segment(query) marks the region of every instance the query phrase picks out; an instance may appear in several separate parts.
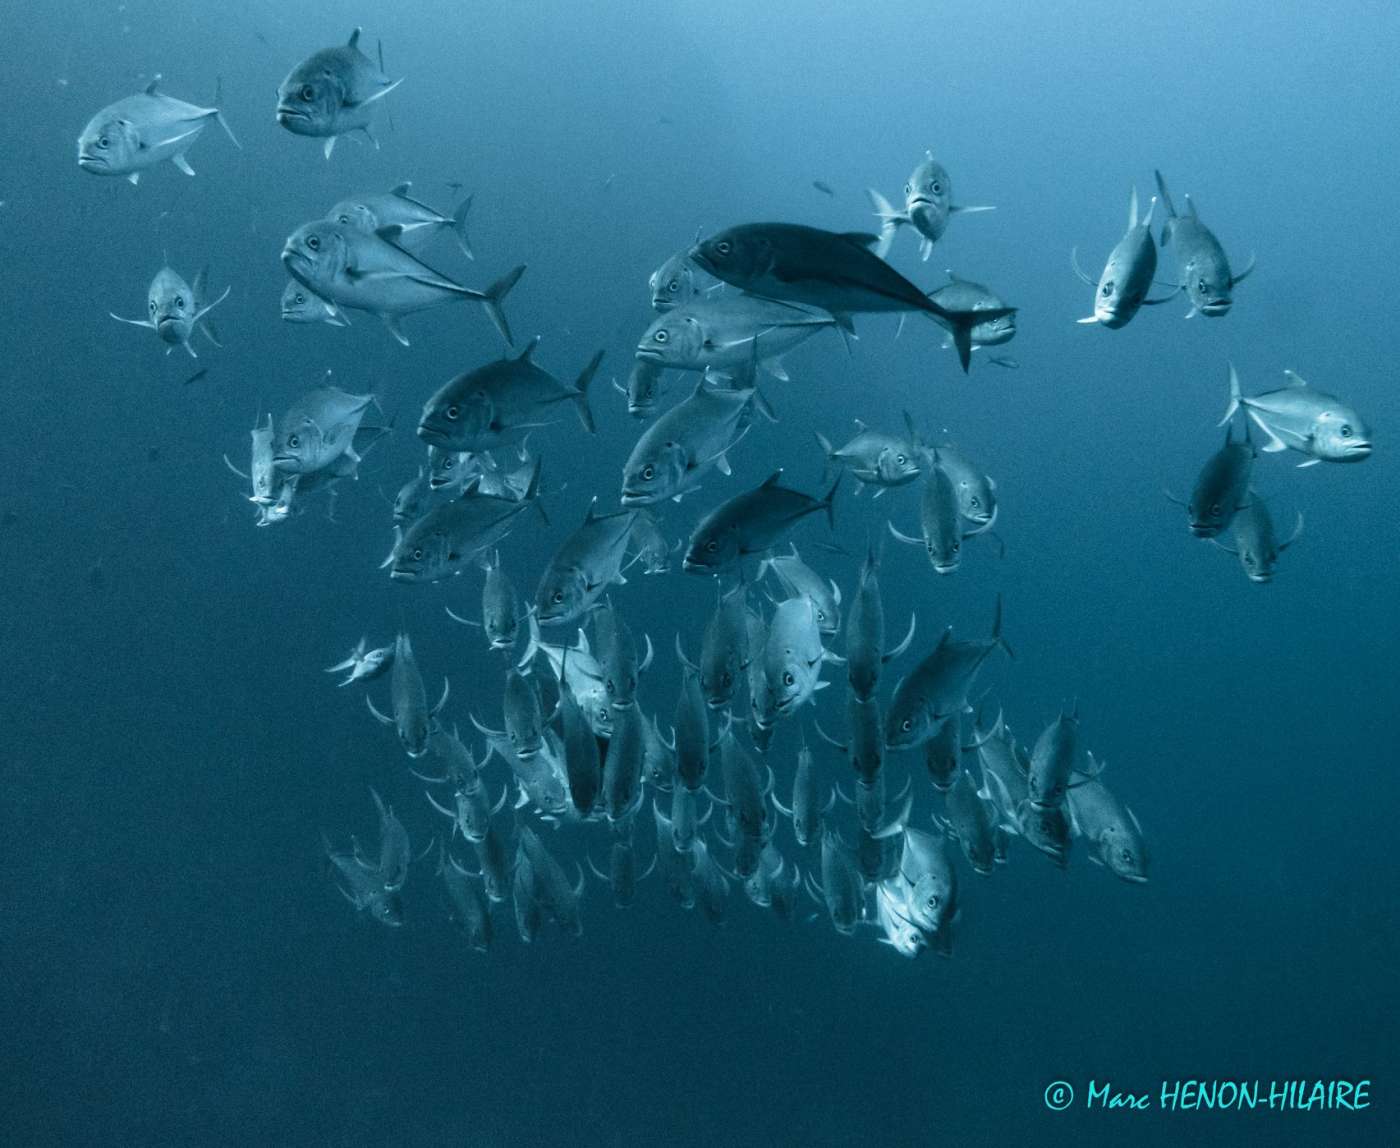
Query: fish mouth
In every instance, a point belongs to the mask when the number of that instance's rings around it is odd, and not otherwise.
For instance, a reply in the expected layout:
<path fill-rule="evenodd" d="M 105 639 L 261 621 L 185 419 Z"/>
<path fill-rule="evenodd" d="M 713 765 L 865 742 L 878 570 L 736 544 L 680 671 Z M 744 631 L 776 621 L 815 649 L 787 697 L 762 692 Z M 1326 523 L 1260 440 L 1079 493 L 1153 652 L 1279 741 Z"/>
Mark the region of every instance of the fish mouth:
<path fill-rule="evenodd" d="M 1273 572 L 1253 572 L 1248 574 L 1248 577 L 1251 582 L 1259 584 L 1265 584 L 1270 583 L 1273 579 Z"/>
<path fill-rule="evenodd" d="M 78 164 L 82 169 L 90 171 L 101 171 L 109 169 L 111 165 L 106 157 L 80 152 L 78 158 Z"/>
<path fill-rule="evenodd" d="M 1190 525 L 1190 530 L 1193 536 L 1203 539 L 1208 539 L 1213 537 L 1220 532 L 1220 527 L 1214 524 L 1206 523 L 1192 522 Z"/>
<path fill-rule="evenodd" d="M 935 572 L 940 575 L 948 575 L 956 572 L 959 568 L 960 563 L 956 562 L 952 563 L 941 563 L 935 562 L 932 564 Z"/>
<path fill-rule="evenodd" d="M 390 576 L 391 580 L 402 581 L 416 581 L 418 576 L 416 572 L 406 569 L 395 568 L 390 571 Z"/>
<path fill-rule="evenodd" d="M 296 106 L 279 103 L 276 112 L 276 120 L 285 126 L 291 121 L 301 121 L 309 123 L 311 119 L 310 114 Z"/>
<path fill-rule="evenodd" d="M 1202 314 L 1208 317 L 1221 317 L 1228 313 L 1232 306 L 1232 300 L 1226 299 L 1215 299 L 1200 305 L 1199 309 Z"/>
<path fill-rule="evenodd" d="M 935 201 L 927 196 L 921 195 L 916 195 L 906 200 L 906 209 L 912 209 L 918 207 L 931 207 L 935 205 Z"/>
<path fill-rule="evenodd" d="M 663 353 L 652 348 L 643 345 L 639 345 L 635 353 L 635 357 L 640 360 L 655 363 L 662 363 L 664 359 Z"/>
<path fill-rule="evenodd" d="M 620 498 L 620 505 L 624 507 L 640 507 L 650 505 L 661 500 L 651 495 L 633 491 L 624 490 Z"/>
<path fill-rule="evenodd" d="M 160 317 L 157 321 L 157 327 L 158 331 L 164 331 L 168 325 L 177 324 L 181 321 L 177 316 L 166 316 Z"/>
<path fill-rule="evenodd" d="M 1360 461 L 1370 456 L 1373 446 L 1369 441 L 1354 441 L 1345 448 L 1342 457 L 1343 461 Z"/>
<path fill-rule="evenodd" d="M 709 567 L 701 561 L 693 559 L 687 555 L 682 562 L 682 568 L 685 572 L 692 573 L 709 573 Z"/>
<path fill-rule="evenodd" d="M 1120 879 L 1137 884 L 1146 884 L 1149 880 L 1147 876 L 1139 874 L 1132 874 L 1114 871 Z"/>
<path fill-rule="evenodd" d="M 448 439 L 447 434 L 440 429 L 428 423 L 420 423 L 416 430 L 417 436 L 429 443 L 434 445 L 446 443 Z"/>

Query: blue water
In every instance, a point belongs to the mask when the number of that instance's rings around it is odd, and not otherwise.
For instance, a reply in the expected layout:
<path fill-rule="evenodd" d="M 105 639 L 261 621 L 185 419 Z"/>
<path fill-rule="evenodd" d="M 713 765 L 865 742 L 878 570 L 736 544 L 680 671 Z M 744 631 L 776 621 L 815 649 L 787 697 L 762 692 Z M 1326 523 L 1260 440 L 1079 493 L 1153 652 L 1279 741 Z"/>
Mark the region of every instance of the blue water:
<path fill-rule="evenodd" d="M 1383 1144 L 1396 1142 L 1395 735 L 1397 425 L 1393 386 L 1394 56 L 1400 13 L 1393 5 L 931 6 L 447 4 L 175 6 L 132 0 L 122 6 L 54 3 L 6 21 L 0 387 L 7 421 L 1 476 L 0 1139 L 9 1144 Z M 723 926 L 677 908 L 654 878 L 625 912 L 594 882 L 580 940 L 551 929 L 522 946 L 504 904 L 490 955 L 472 954 L 448 922 L 428 860 L 408 879 L 406 928 L 383 929 L 341 901 L 322 865 L 319 833 L 373 839 L 372 784 L 398 808 L 418 849 L 442 830 L 392 737 L 322 671 L 358 638 L 409 630 L 432 692 L 449 675 L 452 719 L 497 716 L 499 662 L 440 608 L 474 609 L 479 580 L 405 588 L 376 568 L 390 541 L 385 500 L 422 459 L 412 428 L 421 401 L 451 375 L 496 356 L 499 341 L 477 308 L 445 308 L 406 320 L 407 351 L 361 314 L 348 331 L 281 322 L 282 238 L 347 194 L 404 181 L 445 208 L 453 179 L 475 194 L 472 265 L 443 245 L 432 260 L 474 287 L 528 263 L 506 309 L 518 338 L 542 334 L 539 361 L 567 379 L 604 346 L 593 439 L 568 420 L 540 435 L 552 528 L 527 520 L 505 545 L 506 566 L 524 592 L 595 493 L 612 501 L 637 424 L 611 389 L 648 321 L 646 276 L 697 232 L 764 218 L 869 230 L 866 185 L 894 198 L 927 147 L 951 170 L 958 199 L 998 210 L 955 220 L 926 266 L 901 234 L 892 261 L 929 289 L 945 267 L 993 286 L 1020 309 L 1014 371 L 977 362 L 967 378 L 927 324 L 864 316 L 852 355 L 826 334 L 788 356 L 792 382 L 765 385 L 782 422 L 757 428 L 695 498 L 662 510 L 669 535 L 779 466 L 799 489 L 820 489 L 815 430 L 839 438 L 856 418 L 895 429 L 902 409 L 953 436 L 998 479 L 1006 554 L 974 544 L 956 576 L 938 579 L 917 551 L 890 546 L 882 582 L 892 631 L 917 608 L 922 652 L 944 625 L 983 634 L 1000 591 L 1016 656 L 983 678 L 1024 738 L 1078 697 L 1085 739 L 1142 822 L 1154 857 L 1149 885 L 1122 884 L 1077 851 L 1066 873 L 1021 843 L 989 880 L 963 869 L 964 914 L 953 959 L 902 960 L 872 936 L 839 937 L 809 903 L 790 925 L 732 895 Z M 1308 529 L 1268 587 L 1249 584 L 1231 557 L 1192 537 L 1161 488 L 1183 492 L 1218 441 L 1228 358 L 1255 392 L 1291 368 L 1366 412 L 1378 449 L 1362 466 L 1294 469 L 1292 457 L 1261 457 L 1257 483 L 1283 522 L 1302 509 Z M 1092 302 L 1067 265 L 1071 245 L 1095 271 L 1122 231 L 1130 185 L 1149 195 L 1154 166 L 1194 199 L 1237 265 L 1260 258 L 1226 319 L 1182 321 L 1183 300 L 1147 311 L 1120 333 L 1074 325 Z M 329 368 L 339 386 L 380 393 L 397 426 L 326 521 L 322 507 L 263 531 L 220 455 L 242 462 L 256 414 L 282 410 Z M 380 150 L 344 140 L 331 161 L 274 123 L 274 90 L 294 62 L 362 24 L 404 82 L 379 115 Z M 211 129 L 190 153 L 195 180 L 165 165 L 133 186 L 79 171 L 73 141 L 90 115 L 158 74 L 174 96 L 222 104 L 244 150 Z M 1048 1112 L 1046 1085 L 1093 1079 L 1138 1092 L 1172 1079 L 1371 1079 L 1372 1107 L 1361 1113 Z M 202 263 L 233 289 L 198 365 L 106 315 L 137 313 L 163 252 L 188 276 Z M 672 633 L 696 648 L 714 588 L 680 571 L 616 588 L 613 600 L 660 648 L 641 703 L 670 720 L 678 686 Z M 837 505 L 837 540 L 857 551 L 888 514 L 915 530 L 916 494 L 855 498 Z M 920 825 L 935 806 L 917 754 L 890 755 L 892 786 L 912 770 Z M 813 520 L 795 537 L 851 593 L 855 563 L 811 548 L 826 528 Z M 785 722 L 768 760 L 790 780 L 797 730 Z M 604 831 L 544 833 L 571 860 Z M 841 670 L 818 710 L 840 729 Z M 824 778 L 845 780 L 845 763 L 823 754 Z"/>

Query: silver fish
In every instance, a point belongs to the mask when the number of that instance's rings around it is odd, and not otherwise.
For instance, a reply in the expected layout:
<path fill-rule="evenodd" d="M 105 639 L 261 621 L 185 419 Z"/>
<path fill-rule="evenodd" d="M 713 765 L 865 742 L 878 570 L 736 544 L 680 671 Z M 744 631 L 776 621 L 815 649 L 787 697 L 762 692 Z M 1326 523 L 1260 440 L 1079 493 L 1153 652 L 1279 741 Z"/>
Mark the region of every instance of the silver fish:
<path fill-rule="evenodd" d="M 813 604 L 819 629 L 825 635 L 831 635 L 840 631 L 840 609 L 842 598 L 841 590 L 835 581 L 824 579 L 802 560 L 794 542 L 789 555 L 769 556 L 761 565 L 758 578 L 770 571 L 775 575 L 789 598 L 806 598 Z"/>
<path fill-rule="evenodd" d="M 493 942 L 493 929 L 489 909 L 473 876 L 452 858 L 440 841 L 438 873 L 442 880 L 451 906 L 453 919 L 466 934 L 469 946 L 478 952 L 487 952 Z"/>
<path fill-rule="evenodd" d="M 358 131 L 377 146 L 370 128 L 373 105 L 402 83 L 402 79 L 392 80 L 357 48 L 362 29 L 356 27 L 345 45 L 319 50 L 293 68 L 278 88 L 277 122 L 293 134 L 324 139 L 324 155 L 329 160 L 337 139 L 342 135 Z"/>
<path fill-rule="evenodd" d="M 1281 389 L 1252 396 L 1242 396 L 1237 371 L 1231 363 L 1229 370 L 1229 405 L 1219 425 L 1228 424 L 1242 406 L 1249 417 L 1268 437 L 1261 451 L 1271 453 L 1292 449 L 1308 457 L 1298 466 L 1307 467 L 1324 461 L 1349 463 L 1364 461 L 1373 452 L 1370 429 L 1356 410 L 1336 397 L 1308 386 L 1307 382 L 1291 370 L 1285 370 L 1287 385 Z"/>
<path fill-rule="evenodd" d="M 686 572 L 713 574 L 750 556 L 765 554 L 799 519 L 823 510 L 834 529 L 834 498 L 840 483 L 839 476 L 821 499 L 779 485 L 782 471 L 778 469 L 758 487 L 729 499 L 703 518 L 693 530 L 683 563 Z"/>
<path fill-rule="evenodd" d="M 360 195 L 340 201 L 327 214 L 327 219 L 355 227 L 364 232 L 374 234 L 386 228 L 396 229 L 400 244 L 413 246 L 439 233 L 451 233 L 462 251 L 470 259 L 474 258 L 467 230 L 467 219 L 473 196 L 466 196 L 450 215 L 444 215 L 411 196 L 411 182 L 403 182 L 387 193 Z"/>
<path fill-rule="evenodd" d="M 663 312 L 690 301 L 696 295 L 694 272 L 688 258 L 688 248 L 674 254 L 652 273 L 648 281 L 651 305 L 655 311 Z"/>
<path fill-rule="evenodd" d="M 109 311 L 111 317 L 125 323 L 153 330 L 167 346 L 167 355 L 177 346 L 182 346 L 192 358 L 199 358 L 189 341 L 197 328 L 216 346 L 220 345 L 203 322 L 209 312 L 228 297 L 230 286 L 214 302 L 207 302 L 206 272 L 201 270 L 192 286 L 170 267 L 164 265 L 154 277 L 148 288 L 148 319 L 128 319 Z"/>
<path fill-rule="evenodd" d="M 383 565 L 391 568 L 390 576 L 397 581 L 433 582 L 461 573 L 473 559 L 496 546 L 513 528 L 519 515 L 534 504 L 538 495 L 539 467 L 537 462 L 526 497 L 516 500 L 481 494 L 471 483 L 457 499 L 433 508 L 400 533 L 393 550 Z"/>
<path fill-rule="evenodd" d="M 1252 472 L 1256 453 L 1247 422 L 1243 441 L 1234 441 L 1232 424 L 1228 427 L 1224 445 L 1207 460 L 1199 473 L 1186 506 L 1191 533 L 1198 538 L 1213 538 L 1229 526 L 1236 512 L 1248 503 Z"/>
<path fill-rule="evenodd" d="M 78 140 L 78 165 L 85 171 L 104 176 L 124 176 L 134 185 L 138 183 L 142 171 L 168 159 L 186 175 L 195 175 L 186 158 L 186 152 L 197 140 L 210 120 L 216 120 L 237 148 L 241 147 L 218 108 L 199 107 L 158 92 L 159 80 L 153 80 L 142 93 L 124 98 L 99 111 L 86 125 Z"/>
<path fill-rule="evenodd" d="M 950 716 L 967 708 L 968 696 L 983 664 L 999 648 L 1011 654 L 1010 648 L 1001 635 L 1002 607 L 998 596 L 993 630 L 989 638 L 957 641 L 953 639 L 951 627 L 946 630 L 934 650 L 898 684 L 886 718 L 886 746 L 891 749 L 911 748 L 927 741 Z"/>
<path fill-rule="evenodd" d="M 1157 199 L 1152 197 L 1147 214 L 1139 219 L 1137 188 L 1133 187 L 1130 200 L 1128 230 L 1112 251 L 1098 280 L 1093 280 L 1079 266 L 1076 247 L 1071 254 L 1071 263 L 1078 278 L 1087 285 L 1095 288 L 1094 315 L 1078 320 L 1080 324 L 1099 324 L 1112 330 L 1126 326 L 1142 306 L 1162 304 L 1175 297 L 1176 292 L 1155 299 L 1148 296 L 1157 269 L 1157 250 L 1151 230 Z"/>
<path fill-rule="evenodd" d="M 727 475 L 731 472 L 727 454 L 747 433 L 757 391 L 751 388 L 729 391 L 707 386 L 702 379 L 690 396 L 657 419 L 640 437 L 623 467 L 621 505 L 628 508 L 652 505 L 668 499 L 678 500 L 697 485 L 712 467 Z"/>
<path fill-rule="evenodd" d="M 1118 800 L 1100 781 L 1092 780 L 1074 786 L 1069 795 L 1070 811 L 1077 829 L 1087 840 L 1093 850 L 1092 858 L 1125 881 L 1138 884 L 1147 882 L 1149 858 L 1140 824 L 1131 809 Z"/>
<path fill-rule="evenodd" d="M 285 321 L 296 323 L 312 323 L 323 322 L 333 326 L 346 327 L 350 325 L 343 313 L 336 305 L 324 299 L 294 279 L 288 279 L 281 298 L 281 318 Z"/>
<path fill-rule="evenodd" d="M 536 364 L 532 356 L 539 343 L 537 337 L 515 358 L 505 357 L 454 377 L 435 392 L 424 405 L 417 432 L 424 441 L 444 449 L 484 451 L 521 441 L 532 429 L 554 422 L 553 413 L 562 403 L 573 403 L 584 429 L 591 434 L 596 430 L 586 394 L 603 356 L 601 349 L 581 372 L 572 388 Z"/>
<path fill-rule="evenodd" d="M 391 668 L 395 650 L 390 646 L 367 650 L 367 640 L 362 637 L 346 659 L 324 670 L 328 673 L 336 673 L 348 670 L 349 674 L 338 686 L 343 687 L 358 681 L 369 681 L 381 676 Z"/>
<path fill-rule="evenodd" d="M 541 625 L 570 623 L 583 615 L 611 585 L 626 583 L 623 574 L 630 534 L 638 513 L 627 509 L 604 515 L 595 514 L 596 497 L 590 505 L 583 523 L 556 550 L 541 578 L 535 598 L 535 616 Z"/>
<path fill-rule="evenodd" d="M 863 700 L 873 697 L 883 665 L 904 653 L 912 642 L 917 618 L 912 612 L 908 631 L 900 643 L 889 651 L 884 650 L 885 628 L 883 608 L 878 579 L 880 555 L 872 544 L 861 569 L 858 584 L 846 625 L 846 654 L 848 666 L 848 682 L 852 693 Z"/>
<path fill-rule="evenodd" d="M 904 187 L 905 205 L 903 211 L 896 211 L 875 189 L 867 189 L 870 200 L 881 225 L 880 243 L 877 252 L 881 258 L 886 257 L 899 226 L 911 225 L 920 235 L 920 256 L 927 262 L 934 245 L 943 235 L 952 216 L 995 210 L 990 206 L 960 206 L 952 203 L 951 180 L 945 168 L 933 158 L 931 151 L 926 151 L 926 158 L 917 165 Z"/>
<path fill-rule="evenodd" d="M 376 314 L 398 342 L 410 345 L 399 324 L 403 316 L 445 303 L 466 301 L 481 303 L 508 346 L 512 340 L 501 304 L 525 269 L 522 264 L 481 292 L 467 287 L 437 272 L 391 240 L 398 234 L 392 227 L 370 235 L 348 225 L 323 220 L 302 225 L 287 238 L 280 258 L 291 277 L 330 302 Z"/>
<path fill-rule="evenodd" d="M 816 438 L 828 463 L 841 466 L 848 470 L 861 486 L 870 485 L 878 488 L 875 497 L 879 497 L 885 490 L 907 485 L 919 477 L 924 468 L 924 456 L 914 435 L 900 436 L 870 429 L 861 420 L 855 420 L 857 433 L 839 449 L 818 432 Z"/>
<path fill-rule="evenodd" d="M 1246 575 L 1252 582 L 1264 584 L 1272 580 L 1280 554 L 1290 547 L 1303 534 L 1303 512 L 1298 512 L 1294 531 L 1287 540 L 1279 542 L 1266 502 L 1251 490 L 1248 503 L 1236 512 L 1231 524 L 1235 546 L 1231 547 L 1213 539 L 1217 546 L 1237 556 Z"/>
<path fill-rule="evenodd" d="M 327 386 L 311 390 L 290 407 L 278 422 L 273 442 L 273 459 L 278 468 L 289 474 L 307 474 L 332 467 L 342 460 L 352 468 L 361 458 L 354 448 L 354 439 L 366 411 L 376 400 L 372 394 L 355 395 Z"/>
<path fill-rule="evenodd" d="M 376 709 L 371 698 L 366 694 L 366 706 L 381 723 L 394 726 L 405 752 L 412 758 L 422 757 L 428 752 L 430 738 L 438 716 L 448 697 L 450 684 L 445 678 L 442 695 L 436 705 L 429 708 L 424 684 L 414 656 L 408 635 L 401 633 L 396 637 L 390 683 L 392 717 L 384 715 Z"/>
<path fill-rule="evenodd" d="M 1177 214 L 1160 171 L 1155 171 L 1155 176 L 1160 196 L 1169 214 L 1160 233 L 1162 246 L 1174 242 L 1182 286 L 1193 305 L 1186 318 L 1199 313 L 1208 317 L 1223 317 L 1231 309 L 1233 289 L 1255 269 L 1253 256 L 1244 271 L 1237 275 L 1233 273 L 1223 248 L 1216 237 L 1200 220 L 1190 196 L 1186 196 L 1187 214 L 1181 217 Z"/>
<path fill-rule="evenodd" d="M 662 367 L 686 371 L 737 372 L 762 364 L 780 380 L 788 377 L 779 356 L 821 331 L 837 327 L 837 321 L 828 313 L 754 295 L 739 294 L 715 299 L 698 298 L 657 316 L 637 344 L 636 358 Z"/>

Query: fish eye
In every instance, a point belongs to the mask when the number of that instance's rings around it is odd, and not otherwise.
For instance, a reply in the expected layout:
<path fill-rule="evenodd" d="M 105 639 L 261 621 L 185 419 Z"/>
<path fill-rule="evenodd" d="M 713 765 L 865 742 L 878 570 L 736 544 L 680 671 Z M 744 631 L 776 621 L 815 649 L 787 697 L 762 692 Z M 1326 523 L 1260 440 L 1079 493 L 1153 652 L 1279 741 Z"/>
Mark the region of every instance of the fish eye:
<path fill-rule="evenodd" d="M 904 192 L 906 196 L 910 193 L 912 189 L 912 185 L 909 183 L 904 184 Z"/>
<path fill-rule="evenodd" d="M 975 508 L 979 508 L 981 504 L 978 496 L 973 495 L 970 499 L 970 505 Z"/>
<path fill-rule="evenodd" d="M 1339 430 L 1341 437 L 1345 438 L 1350 437 L 1352 433 L 1352 427 L 1348 424 L 1343 424 Z"/>
<path fill-rule="evenodd" d="M 717 253 L 722 256 L 728 256 L 732 250 L 732 243 L 726 239 L 718 242 L 715 246 Z"/>
<path fill-rule="evenodd" d="M 673 278 L 668 285 L 668 292 L 674 293 L 678 291 L 679 287 L 679 281 Z"/>
<path fill-rule="evenodd" d="M 1206 290 L 1207 286 L 1206 280 L 1203 278 L 1199 278 L 1197 286 L 1198 286 L 1198 290 L 1203 292 Z"/>
<path fill-rule="evenodd" d="M 902 465 L 906 462 L 906 457 L 902 454 L 898 454 L 896 457 L 897 464 Z"/>
<path fill-rule="evenodd" d="M 182 312 L 185 308 L 185 297 L 182 295 L 175 295 L 175 306 L 179 307 Z"/>
<path fill-rule="evenodd" d="M 912 730 L 913 726 L 913 722 L 911 718 L 906 718 L 901 723 L 901 730 L 904 732 L 908 732 Z"/>
<path fill-rule="evenodd" d="M 288 446 L 295 449 L 299 446 L 300 438 L 298 434 L 291 434 L 288 439 Z"/>
<path fill-rule="evenodd" d="M 298 292 L 295 296 L 295 302 L 298 304 L 305 304 L 305 296 Z"/>
<path fill-rule="evenodd" d="M 552 600 L 554 604 L 562 604 L 564 600 L 565 596 L 562 590 L 556 590 L 552 596 Z"/>
<path fill-rule="evenodd" d="M 648 465 L 642 469 L 641 475 L 644 481 L 651 481 L 655 475 L 655 467 Z"/>
<path fill-rule="evenodd" d="M 795 681 L 793 674 L 789 671 L 785 671 L 783 677 L 783 685 L 790 687 L 794 685 Z"/>
<path fill-rule="evenodd" d="M 1221 512 L 1221 505 L 1218 503 L 1212 503 L 1210 507 L 1210 514 L 1213 516 L 1218 516 Z"/>
<path fill-rule="evenodd" d="M 1101 294 L 1105 297 L 1109 297 L 1112 293 L 1113 285 L 1113 281 L 1106 281 L 1101 288 Z"/>
<path fill-rule="evenodd" d="M 654 335 L 654 340 L 659 343 L 666 343 L 670 337 L 668 333 L 664 328 L 657 331 Z"/>
<path fill-rule="evenodd" d="M 319 237 L 312 235 L 307 238 L 306 243 L 307 247 L 313 251 L 319 250 L 321 245 Z"/>
<path fill-rule="evenodd" d="M 455 465 L 455 457 L 449 455 L 444 460 L 442 464 L 442 470 L 451 470 Z"/>
<path fill-rule="evenodd" d="M 613 679 L 609 678 L 605 682 L 605 691 L 610 695 L 614 695 L 616 692 L 615 685 Z"/>
<path fill-rule="evenodd" d="M 104 135 L 97 140 L 99 148 L 106 149 L 109 147 L 109 138 Z"/>
<path fill-rule="evenodd" d="M 302 100 L 309 102 L 313 100 L 315 96 L 315 90 L 312 85 L 306 84 L 301 88 L 300 95 Z"/>
<path fill-rule="evenodd" d="M 424 550 L 420 547 L 414 549 L 413 554 L 414 560 L 419 561 L 424 557 Z"/>
<path fill-rule="evenodd" d="M 826 616 L 824 611 L 817 609 L 816 612 L 816 617 L 819 622 L 826 621 Z"/>
<path fill-rule="evenodd" d="M 455 420 L 459 417 L 460 411 L 458 406 L 454 404 L 448 407 L 444 413 L 449 420 Z"/>
<path fill-rule="evenodd" d="M 712 539 L 707 542 L 706 547 L 707 552 L 713 553 L 717 551 L 719 547 L 718 540 Z"/>
<path fill-rule="evenodd" d="M 148 305 L 151 312 L 154 313 L 156 309 L 156 304 L 154 300 L 150 300 Z"/>
<path fill-rule="evenodd" d="M 935 194 L 941 193 L 941 184 L 935 180 L 929 182 L 929 190 Z"/>

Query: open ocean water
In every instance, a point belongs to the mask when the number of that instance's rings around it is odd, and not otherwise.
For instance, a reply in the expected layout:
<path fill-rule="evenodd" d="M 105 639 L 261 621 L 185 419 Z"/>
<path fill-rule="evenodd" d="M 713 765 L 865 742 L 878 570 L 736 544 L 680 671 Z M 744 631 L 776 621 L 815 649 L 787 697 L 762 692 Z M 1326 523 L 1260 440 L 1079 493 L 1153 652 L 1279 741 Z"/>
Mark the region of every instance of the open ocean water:
<path fill-rule="evenodd" d="M 0 479 L 0 1142 L 11 1145 L 1397 1144 L 1396 717 L 1400 710 L 1394 305 L 1398 7 L 1385 3 L 976 4 L 506 3 L 53 3 L 5 13 L 0 368 L 6 424 Z M 361 310 L 346 329 L 281 321 L 284 239 L 342 198 L 412 181 L 415 194 L 444 211 L 470 192 L 471 263 L 445 238 L 425 249 L 428 264 L 475 289 L 527 264 L 505 307 L 516 343 L 568 384 L 601 347 L 590 437 L 567 407 L 531 436 L 550 524 L 527 512 L 499 549 L 523 601 L 592 500 L 616 510 L 623 464 L 643 427 L 616 392 L 651 321 L 647 277 L 669 256 L 734 224 L 777 219 L 842 232 L 879 230 L 865 188 L 895 202 L 927 148 L 948 169 L 958 202 L 997 210 L 955 217 L 926 264 L 902 227 L 889 260 L 925 291 L 956 271 L 1018 307 L 1015 341 L 976 352 L 967 376 L 930 322 L 858 313 L 852 346 L 824 331 L 786 355 L 787 381 L 758 376 L 778 423 L 759 419 L 696 493 L 655 508 L 668 540 L 781 466 L 784 484 L 817 495 L 831 485 L 813 432 L 842 443 L 857 420 L 898 433 L 906 410 L 932 441 L 954 440 L 997 481 L 999 539 L 970 539 L 952 576 L 885 535 L 885 519 L 918 535 L 920 487 L 836 494 L 834 534 L 816 514 L 789 535 L 850 606 L 868 539 L 885 539 L 881 581 L 889 645 L 917 612 L 915 644 L 881 676 L 881 704 L 950 624 L 959 638 L 987 635 L 999 594 L 1014 658 L 992 657 L 971 695 L 1028 743 L 1077 698 L 1081 743 L 1140 821 L 1151 861 L 1147 884 L 1116 880 L 1078 839 L 1063 870 L 1019 838 L 990 877 L 955 856 L 961 910 L 952 957 L 901 958 L 870 924 L 842 937 L 804 892 L 792 922 L 750 904 L 732 881 L 721 924 L 679 906 L 653 874 L 625 910 L 590 872 L 578 938 L 549 923 L 524 945 L 509 901 L 494 906 L 495 944 L 479 954 L 450 921 L 433 845 L 402 887 L 404 927 L 386 928 L 338 896 L 321 841 L 378 843 L 372 786 L 404 821 L 415 856 L 449 835 L 394 737 L 363 705 L 388 706 L 388 677 L 338 690 L 324 671 L 365 634 L 375 646 L 408 631 L 431 700 L 451 680 L 444 717 L 482 757 L 468 714 L 499 728 L 505 659 L 442 611 L 479 614 L 481 574 L 405 586 L 378 567 L 392 544 L 389 500 L 425 457 L 414 431 L 422 403 L 448 378 L 496 358 L 502 343 L 479 307 L 448 304 L 405 319 L 406 349 Z M 1364 413 L 1376 451 L 1360 465 L 1295 468 L 1301 454 L 1260 454 L 1252 483 L 1286 537 L 1299 510 L 1307 526 L 1267 586 L 1191 531 L 1177 505 L 1220 440 L 1229 360 L 1249 396 L 1282 385 L 1286 367 Z M 1227 317 L 1184 320 L 1185 297 L 1143 311 L 1122 331 L 1078 324 L 1094 298 L 1069 267 L 1072 246 L 1092 277 L 1123 232 L 1132 185 L 1146 207 L 1157 168 L 1182 211 L 1187 191 L 1238 270 L 1258 256 Z M 254 422 L 283 412 L 326 373 L 344 390 L 377 395 L 393 430 L 336 489 L 261 530 L 243 480 Z M 211 124 L 188 154 L 195 179 L 163 162 L 133 185 L 79 170 L 73 141 L 96 112 L 158 76 L 169 95 L 222 110 L 242 149 Z M 275 122 L 276 90 L 293 66 L 356 28 L 399 86 L 373 113 L 378 144 L 342 139 L 332 155 Z M 713 579 L 681 571 L 679 551 L 668 574 L 629 572 L 607 595 L 657 655 L 639 683 L 640 710 L 670 729 L 681 684 L 675 634 L 694 657 L 716 599 Z M 220 347 L 197 337 L 198 361 L 107 315 L 136 316 L 163 257 L 187 279 L 208 264 Z M 784 803 L 804 732 L 826 792 L 854 771 L 814 730 L 844 731 L 845 667 L 828 664 L 816 703 L 781 721 L 763 758 Z M 502 834 L 530 824 L 568 872 L 608 856 L 604 824 L 553 826 L 511 801 L 496 817 Z M 1260 1082 L 1260 1106 L 1214 1111 L 1163 1104 L 1163 1087 L 1182 1081 Z M 1365 1082 L 1365 1106 L 1267 1104 L 1271 1081 Z M 889 805 L 911 777 L 916 830 L 942 808 L 918 752 L 888 752 Z M 775 812 L 774 848 L 819 882 L 821 860 Z M 649 785 L 633 828 L 640 869 L 656 851 Z M 701 831 L 727 866 L 722 808 Z M 662 406 L 687 396 L 698 375 L 670 375 Z M 497 757 L 482 768 L 493 800 L 510 773 Z M 854 843 L 855 814 L 838 801 L 832 821 Z"/>

